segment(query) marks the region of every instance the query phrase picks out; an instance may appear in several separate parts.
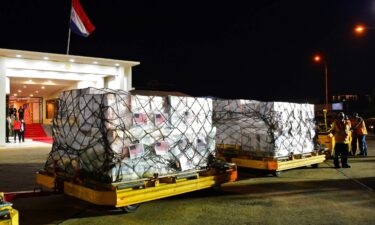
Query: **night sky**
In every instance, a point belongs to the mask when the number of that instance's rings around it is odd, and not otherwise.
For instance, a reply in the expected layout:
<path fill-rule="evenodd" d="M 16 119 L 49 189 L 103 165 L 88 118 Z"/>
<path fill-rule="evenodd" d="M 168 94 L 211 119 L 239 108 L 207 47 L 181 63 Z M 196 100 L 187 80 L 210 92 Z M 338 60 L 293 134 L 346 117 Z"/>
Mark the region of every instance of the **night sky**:
<path fill-rule="evenodd" d="M 178 91 L 197 96 L 212 96 L 224 98 L 240 98 L 273 101 L 312 102 L 324 102 L 324 74 L 323 65 L 314 63 L 311 59 L 315 53 L 322 53 L 327 59 L 330 94 L 367 94 L 374 88 L 375 58 L 375 0 L 277 0 L 234 1 L 150 1 L 98 0 L 80 0 L 82 6 L 97 29 L 86 39 L 72 33 L 71 40 L 70 54 L 127 60 L 141 61 L 141 65 L 134 68 L 133 75 L 133 86 L 137 89 L 152 89 Z M 0 48 L 6 48 L 64 54 L 66 50 L 70 9 L 70 0 L 23 0 L 2 1 L 0 9 L 1 32 L 0 39 Z M 354 34 L 353 28 L 358 22 L 373 28 L 360 37 Z"/>

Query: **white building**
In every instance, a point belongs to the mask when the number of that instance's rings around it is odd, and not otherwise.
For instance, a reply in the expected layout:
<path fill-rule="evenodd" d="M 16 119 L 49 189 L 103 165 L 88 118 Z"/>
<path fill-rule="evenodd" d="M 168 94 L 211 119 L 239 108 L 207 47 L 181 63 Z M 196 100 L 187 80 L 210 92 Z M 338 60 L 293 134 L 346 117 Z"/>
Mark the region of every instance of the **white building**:
<path fill-rule="evenodd" d="M 0 128 L 0 146 L 5 146 L 5 119 L 8 108 L 13 107 L 17 109 L 22 105 L 26 108 L 24 117 L 26 124 L 35 123 L 50 124 L 56 110 L 55 101 L 59 94 L 64 90 L 89 87 L 119 89 L 128 91 L 132 89 L 132 67 L 141 64 L 138 62 L 89 57 L 38 52 L 25 51 L 5 49 L 0 49 Z"/>

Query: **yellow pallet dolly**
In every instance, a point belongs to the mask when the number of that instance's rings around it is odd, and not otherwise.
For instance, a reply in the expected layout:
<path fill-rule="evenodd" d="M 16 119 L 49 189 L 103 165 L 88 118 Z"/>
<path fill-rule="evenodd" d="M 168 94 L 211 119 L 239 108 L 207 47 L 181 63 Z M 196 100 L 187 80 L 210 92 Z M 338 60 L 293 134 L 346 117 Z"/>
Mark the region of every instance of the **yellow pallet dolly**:
<path fill-rule="evenodd" d="M 332 158 L 330 157 L 333 156 L 334 152 L 335 141 L 334 137 L 330 137 L 328 132 L 319 132 L 318 135 L 318 140 L 317 140 L 320 145 L 324 145 L 324 146 L 326 149 L 326 159 Z"/>
<path fill-rule="evenodd" d="M 224 166 L 216 167 L 198 171 L 182 173 L 160 177 L 156 176 L 152 178 L 128 181 L 109 184 L 105 184 L 90 182 L 74 181 L 68 177 L 61 174 L 51 174 L 44 171 L 37 172 L 36 177 L 36 183 L 45 188 L 54 190 L 58 189 L 62 192 L 70 196 L 98 205 L 103 205 L 114 206 L 121 209 L 126 212 L 133 212 L 138 208 L 140 203 L 172 196 L 185 193 L 212 187 L 218 187 L 222 184 L 228 182 L 234 182 L 237 178 L 237 168 L 235 164 L 223 163 Z"/>
<path fill-rule="evenodd" d="M 12 203 L 10 203 L 4 200 L 4 193 L 1 193 L 0 191 L 0 225 L 18 225 L 19 223 L 19 214 L 17 210 L 12 208 Z"/>
<path fill-rule="evenodd" d="M 326 156 L 324 152 L 318 151 L 310 153 L 305 154 L 293 155 L 287 157 L 281 158 L 257 157 L 251 156 L 248 152 L 237 149 L 217 149 L 216 156 L 217 159 L 232 163 L 234 163 L 239 167 L 255 169 L 270 171 L 273 175 L 278 176 L 281 174 L 281 171 L 307 166 L 318 167 L 318 164 L 323 162 L 326 160 Z"/>

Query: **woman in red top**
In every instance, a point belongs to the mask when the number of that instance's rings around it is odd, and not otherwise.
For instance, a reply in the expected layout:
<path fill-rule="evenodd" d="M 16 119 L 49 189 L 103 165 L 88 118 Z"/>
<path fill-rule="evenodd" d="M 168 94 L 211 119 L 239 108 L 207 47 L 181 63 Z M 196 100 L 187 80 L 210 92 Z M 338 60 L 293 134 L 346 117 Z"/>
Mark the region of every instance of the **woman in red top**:
<path fill-rule="evenodd" d="M 19 142 L 21 142 L 21 138 L 19 134 L 21 127 L 21 123 L 17 117 L 16 117 L 13 123 L 14 139 L 15 144 L 16 142 L 17 135 L 19 138 Z"/>

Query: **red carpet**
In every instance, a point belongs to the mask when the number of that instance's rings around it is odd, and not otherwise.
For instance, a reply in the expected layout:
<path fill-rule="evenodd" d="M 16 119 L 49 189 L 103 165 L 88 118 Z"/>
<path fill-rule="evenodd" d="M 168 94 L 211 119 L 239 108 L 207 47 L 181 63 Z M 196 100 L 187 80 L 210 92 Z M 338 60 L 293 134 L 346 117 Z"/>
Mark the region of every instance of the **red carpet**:
<path fill-rule="evenodd" d="M 37 141 L 47 143 L 53 143 L 53 141 L 52 137 L 48 137 L 45 132 L 42 125 L 41 124 L 37 124 L 33 123 L 35 124 L 26 124 L 25 134 L 25 138 L 30 139 L 34 140 L 32 141 Z"/>
<path fill-rule="evenodd" d="M 53 138 L 51 137 L 38 137 L 36 138 L 32 138 L 33 141 L 36 141 L 45 143 L 52 144 L 53 142 Z"/>

